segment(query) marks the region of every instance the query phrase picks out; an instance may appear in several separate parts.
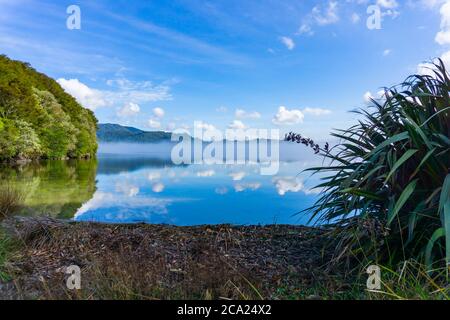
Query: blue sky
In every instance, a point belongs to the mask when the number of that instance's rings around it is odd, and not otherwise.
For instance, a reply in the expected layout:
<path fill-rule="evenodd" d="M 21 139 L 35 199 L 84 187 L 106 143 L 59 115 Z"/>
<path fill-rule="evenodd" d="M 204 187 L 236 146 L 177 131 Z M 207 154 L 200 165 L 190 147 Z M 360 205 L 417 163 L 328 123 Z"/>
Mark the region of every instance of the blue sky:
<path fill-rule="evenodd" d="M 93 109 L 100 122 L 113 122 L 149 130 L 169 130 L 182 127 L 192 127 L 195 120 L 203 121 L 205 127 L 213 126 L 220 129 L 231 127 L 279 128 L 284 132 L 295 130 L 313 137 L 325 137 L 332 128 L 346 127 L 355 119 L 348 111 L 365 105 L 364 96 L 371 92 L 373 97 L 384 86 L 390 86 L 400 82 L 408 75 L 416 72 L 419 64 L 434 57 L 449 58 L 450 30 L 450 0 L 362 0 L 322 1 L 236 0 L 201 1 L 197 0 L 143 1 L 101 0 L 91 1 L 0 0 L 0 52 L 12 58 L 29 62 L 37 69 L 56 79 L 86 107 Z M 369 30 L 366 25 L 368 5 L 377 4 L 382 12 L 382 30 Z M 72 4 L 81 8 L 81 30 L 70 30 L 66 27 L 67 9 Z"/>

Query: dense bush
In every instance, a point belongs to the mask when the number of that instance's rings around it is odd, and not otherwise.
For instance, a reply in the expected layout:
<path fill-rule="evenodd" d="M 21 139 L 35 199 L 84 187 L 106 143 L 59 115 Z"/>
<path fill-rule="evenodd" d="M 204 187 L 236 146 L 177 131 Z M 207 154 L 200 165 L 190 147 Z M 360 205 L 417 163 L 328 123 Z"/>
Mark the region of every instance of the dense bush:
<path fill-rule="evenodd" d="M 358 124 L 346 130 L 339 130 L 331 134 L 340 140 L 339 144 L 329 151 L 322 150 L 323 155 L 330 160 L 331 164 L 309 169 L 315 173 L 321 174 L 322 183 L 318 187 L 323 191 L 314 206 L 308 209 L 312 213 L 313 219 L 340 224 L 341 254 L 345 252 L 359 253 L 372 259 L 389 259 L 398 261 L 410 258 L 424 259 L 430 265 L 445 258 L 450 262 L 450 88 L 450 79 L 441 60 L 432 67 L 434 76 L 415 75 L 410 77 L 401 85 L 386 90 L 383 99 L 374 100 L 369 108 L 356 111 L 361 117 Z M 287 139 L 296 141 L 295 134 L 291 134 Z"/>
<path fill-rule="evenodd" d="M 0 160 L 19 158 L 39 158 L 91 157 L 96 154 L 97 147 L 96 136 L 97 120 L 91 111 L 84 108 L 77 103 L 74 98 L 66 93 L 57 82 L 43 74 L 39 73 L 27 64 L 9 59 L 5 56 L 0 56 Z"/>

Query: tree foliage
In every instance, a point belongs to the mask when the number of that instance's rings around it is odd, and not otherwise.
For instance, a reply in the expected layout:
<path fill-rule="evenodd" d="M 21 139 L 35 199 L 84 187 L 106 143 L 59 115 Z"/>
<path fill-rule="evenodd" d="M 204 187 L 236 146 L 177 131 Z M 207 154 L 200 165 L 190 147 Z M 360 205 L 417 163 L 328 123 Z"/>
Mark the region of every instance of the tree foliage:
<path fill-rule="evenodd" d="M 0 59 L 0 160 L 19 158 L 77 158 L 94 156 L 97 150 L 96 133 L 97 121 L 92 111 L 84 108 L 71 96 L 65 92 L 57 82 L 45 75 L 34 70 L 29 64 L 12 60 L 2 55 Z"/>

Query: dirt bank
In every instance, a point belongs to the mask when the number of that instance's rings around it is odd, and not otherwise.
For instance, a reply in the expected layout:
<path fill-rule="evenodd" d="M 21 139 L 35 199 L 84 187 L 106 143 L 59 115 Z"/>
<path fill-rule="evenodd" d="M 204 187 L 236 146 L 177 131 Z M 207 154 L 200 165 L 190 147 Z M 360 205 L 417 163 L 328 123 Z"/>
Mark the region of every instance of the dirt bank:
<path fill-rule="evenodd" d="M 75 298 L 86 299 L 133 299 L 137 298 L 152 299 L 167 299 L 188 298 L 192 299 L 225 298 L 286 298 L 309 297 L 308 289 L 319 283 L 327 282 L 333 276 L 323 270 L 330 258 L 330 253 L 323 249 L 327 238 L 324 230 L 299 226 L 276 225 L 268 226 L 241 226 L 219 225 L 188 227 L 179 227 L 164 225 L 113 225 L 67 222 L 43 218 L 14 218 L 4 222 L 6 230 L 20 241 L 20 251 L 8 264 L 8 272 L 14 280 L 0 284 L 0 298 L 57 299 Z M 81 267 L 81 290 L 67 290 L 65 269 L 72 264 Z"/>

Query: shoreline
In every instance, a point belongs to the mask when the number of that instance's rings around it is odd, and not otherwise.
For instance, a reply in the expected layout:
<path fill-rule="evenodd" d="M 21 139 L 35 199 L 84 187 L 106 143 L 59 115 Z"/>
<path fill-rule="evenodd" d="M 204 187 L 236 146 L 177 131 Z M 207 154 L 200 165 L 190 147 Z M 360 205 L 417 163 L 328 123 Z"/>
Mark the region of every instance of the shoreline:
<path fill-rule="evenodd" d="M 11 218 L 4 221 L 3 226 L 12 237 L 23 243 L 20 252 L 8 265 L 14 276 L 14 287 L 11 283 L 0 286 L 0 297 L 6 299 L 10 298 L 29 299 L 64 299 L 68 297 L 78 299 L 137 299 L 141 298 L 150 299 L 283 299 L 290 297 L 307 297 L 308 289 L 319 283 L 329 281 L 332 275 L 325 269 L 332 256 L 331 252 L 323 249 L 328 239 L 325 231 L 318 228 L 290 225 L 246 226 L 218 225 L 183 226 L 140 224 L 104 224 L 88 222 L 72 222 L 46 218 Z M 69 291 L 65 284 L 66 279 L 65 268 L 72 265 L 80 266 L 82 276 L 82 290 Z"/>

